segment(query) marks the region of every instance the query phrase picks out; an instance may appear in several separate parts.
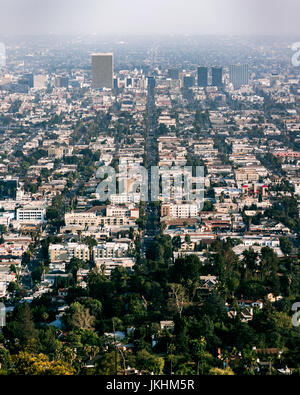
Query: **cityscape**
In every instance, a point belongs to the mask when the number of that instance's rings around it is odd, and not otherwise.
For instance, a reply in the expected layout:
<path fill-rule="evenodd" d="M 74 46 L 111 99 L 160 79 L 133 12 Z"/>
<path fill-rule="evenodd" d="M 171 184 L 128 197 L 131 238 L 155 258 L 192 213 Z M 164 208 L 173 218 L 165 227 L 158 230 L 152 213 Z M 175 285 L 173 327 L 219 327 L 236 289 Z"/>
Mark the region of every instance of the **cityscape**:
<path fill-rule="evenodd" d="M 159 34 L 127 34 L 66 34 L 0 36 L 0 192 L 0 376 L 36 375 L 129 376 L 298 376 L 300 372 L 300 64 L 300 45 L 296 36 L 261 35 Z M 171 382 L 161 389 L 194 389 Z"/>

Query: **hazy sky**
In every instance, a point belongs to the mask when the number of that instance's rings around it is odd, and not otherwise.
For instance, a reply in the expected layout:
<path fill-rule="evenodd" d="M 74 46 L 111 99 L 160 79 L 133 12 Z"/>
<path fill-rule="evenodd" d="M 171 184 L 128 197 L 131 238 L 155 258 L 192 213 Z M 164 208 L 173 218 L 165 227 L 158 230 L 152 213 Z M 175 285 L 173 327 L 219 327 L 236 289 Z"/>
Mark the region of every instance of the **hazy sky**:
<path fill-rule="evenodd" d="M 79 33 L 90 34 L 96 33 L 107 34 L 223 34 L 247 34 L 300 35 L 300 0 L 294 0 L 0 0 L 0 34 L 11 35 L 18 34 L 75 34 Z"/>

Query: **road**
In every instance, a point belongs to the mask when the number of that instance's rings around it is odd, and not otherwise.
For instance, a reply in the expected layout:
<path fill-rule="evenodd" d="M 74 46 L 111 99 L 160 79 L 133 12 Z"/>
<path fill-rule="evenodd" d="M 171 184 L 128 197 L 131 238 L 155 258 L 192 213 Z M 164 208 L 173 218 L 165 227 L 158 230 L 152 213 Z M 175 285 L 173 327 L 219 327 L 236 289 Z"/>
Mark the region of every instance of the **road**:
<path fill-rule="evenodd" d="M 159 216 L 158 208 L 151 200 L 151 167 L 158 165 L 157 133 L 157 123 L 155 111 L 155 92 L 152 88 L 148 90 L 147 107 L 147 129 L 146 144 L 145 151 L 148 169 L 148 192 L 149 200 L 146 204 L 145 212 L 147 219 L 146 227 L 143 233 L 142 242 L 142 252 L 144 253 L 150 247 L 155 236 L 159 231 L 159 226 L 157 226 L 157 220 Z"/>

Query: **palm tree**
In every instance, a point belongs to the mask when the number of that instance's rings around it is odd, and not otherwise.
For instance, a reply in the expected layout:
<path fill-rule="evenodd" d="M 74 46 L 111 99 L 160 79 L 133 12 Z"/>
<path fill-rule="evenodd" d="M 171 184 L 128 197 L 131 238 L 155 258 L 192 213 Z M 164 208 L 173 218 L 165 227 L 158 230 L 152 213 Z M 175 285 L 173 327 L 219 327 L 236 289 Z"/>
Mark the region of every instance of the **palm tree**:
<path fill-rule="evenodd" d="M 171 366 L 170 369 L 170 373 L 172 376 L 173 372 L 173 359 L 175 358 L 173 358 L 175 350 L 176 350 L 176 346 L 174 344 L 170 344 L 168 348 L 168 352 Z"/>
<path fill-rule="evenodd" d="M 81 236 L 82 232 L 83 231 L 79 230 L 77 232 L 79 240 L 80 245 L 81 243 Z"/>
<path fill-rule="evenodd" d="M 92 261 L 92 255 L 93 247 L 97 246 L 97 242 L 96 239 L 91 236 L 87 236 L 84 240 L 84 242 L 89 248 L 90 261 L 91 259 Z"/>
<path fill-rule="evenodd" d="M 244 250 L 242 254 L 243 256 L 243 258 L 242 263 L 243 263 L 245 268 L 246 276 L 247 277 L 248 270 L 250 271 L 252 275 L 255 274 L 257 266 L 257 262 L 258 254 L 251 248 L 248 250 Z"/>

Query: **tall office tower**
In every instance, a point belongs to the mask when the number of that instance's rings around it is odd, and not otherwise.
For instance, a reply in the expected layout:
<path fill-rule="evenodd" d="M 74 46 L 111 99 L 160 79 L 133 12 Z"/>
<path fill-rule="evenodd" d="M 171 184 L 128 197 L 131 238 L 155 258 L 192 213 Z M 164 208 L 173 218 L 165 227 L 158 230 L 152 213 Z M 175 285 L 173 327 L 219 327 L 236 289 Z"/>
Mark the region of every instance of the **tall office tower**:
<path fill-rule="evenodd" d="M 69 81 L 68 77 L 62 76 L 57 76 L 55 79 L 55 87 L 60 88 L 68 88 L 69 82 Z"/>
<path fill-rule="evenodd" d="M 149 77 L 147 78 L 148 82 L 148 91 L 150 94 L 154 94 L 156 83 L 155 78 L 153 77 Z"/>
<path fill-rule="evenodd" d="M 274 71 L 274 72 L 271 73 L 270 77 L 270 81 L 271 87 L 275 86 L 278 83 L 279 79 L 279 75 L 278 73 Z"/>
<path fill-rule="evenodd" d="M 221 67 L 213 67 L 212 70 L 212 86 L 222 87 L 222 78 L 223 74 L 222 69 Z"/>
<path fill-rule="evenodd" d="M 244 64 L 246 65 L 231 65 L 230 68 L 230 81 L 233 85 L 235 89 L 239 89 L 241 86 L 250 84 L 249 83 L 249 69 L 248 64 Z"/>
<path fill-rule="evenodd" d="M 113 70 L 114 66 L 113 61 L 113 53 L 98 53 L 92 55 L 92 87 L 95 89 L 100 89 L 104 88 L 111 89 L 113 88 Z"/>
<path fill-rule="evenodd" d="M 113 81 L 113 87 L 114 89 L 118 89 L 119 83 L 119 82 L 118 78 L 114 78 Z"/>
<path fill-rule="evenodd" d="M 133 79 L 131 78 L 126 78 L 126 87 L 128 88 L 129 87 L 133 87 Z"/>
<path fill-rule="evenodd" d="M 37 89 L 45 89 L 47 88 L 48 76 L 46 75 L 34 75 L 34 88 Z"/>
<path fill-rule="evenodd" d="M 179 79 L 179 70 L 174 68 L 170 68 L 172 69 L 168 69 L 168 78 L 175 79 Z"/>
<path fill-rule="evenodd" d="M 183 87 L 186 88 L 190 88 L 194 86 L 194 77 L 190 75 L 184 75 L 183 80 Z"/>
<path fill-rule="evenodd" d="M 201 87 L 207 87 L 208 85 L 208 68 L 206 67 L 198 67 L 198 86 Z"/>
<path fill-rule="evenodd" d="M 0 181 L 0 196 L 1 200 L 10 199 L 16 199 L 18 187 L 19 186 L 18 181 L 18 179 L 14 179 L 10 177 L 6 177 L 8 178 L 1 178 Z"/>
<path fill-rule="evenodd" d="M 32 73 L 26 73 L 20 78 L 19 83 L 19 84 L 23 85 L 27 85 L 29 88 L 33 88 L 34 84 L 34 77 Z"/>

